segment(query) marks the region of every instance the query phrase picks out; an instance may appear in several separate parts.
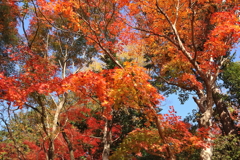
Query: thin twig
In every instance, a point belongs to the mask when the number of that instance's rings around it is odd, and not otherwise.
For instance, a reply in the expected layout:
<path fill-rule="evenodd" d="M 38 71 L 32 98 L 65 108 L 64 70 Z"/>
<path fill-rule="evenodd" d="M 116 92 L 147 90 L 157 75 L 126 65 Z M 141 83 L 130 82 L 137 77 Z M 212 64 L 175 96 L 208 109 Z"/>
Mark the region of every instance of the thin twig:
<path fill-rule="evenodd" d="M 193 61 L 196 61 L 197 55 L 197 50 L 194 37 L 194 28 L 195 14 L 194 5 L 195 1 L 193 4 L 191 0 L 189 0 L 191 11 L 192 9 L 192 13 L 191 26 L 191 38 L 194 51 L 195 54 L 194 55 Z"/>
<path fill-rule="evenodd" d="M 34 4 L 33 0 L 31 0 L 33 4 L 34 8 L 34 11 L 37 18 L 37 29 L 33 38 L 30 44 L 29 43 L 29 48 L 31 48 L 33 43 L 34 42 L 36 38 L 40 27 L 39 22 L 37 11 L 35 3 Z"/>

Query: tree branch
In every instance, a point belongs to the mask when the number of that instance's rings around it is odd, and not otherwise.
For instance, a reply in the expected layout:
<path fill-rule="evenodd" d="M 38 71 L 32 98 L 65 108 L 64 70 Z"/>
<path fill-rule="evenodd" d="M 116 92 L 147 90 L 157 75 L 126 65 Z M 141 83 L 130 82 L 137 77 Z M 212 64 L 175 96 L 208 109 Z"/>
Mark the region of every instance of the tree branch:
<path fill-rule="evenodd" d="M 194 51 L 195 54 L 194 55 L 193 61 L 196 61 L 197 55 L 197 49 L 195 44 L 194 33 L 194 28 L 195 14 L 194 5 L 195 1 L 193 4 L 191 0 L 189 0 L 191 10 L 192 10 L 191 26 L 191 37 L 192 35 L 191 39 Z"/>

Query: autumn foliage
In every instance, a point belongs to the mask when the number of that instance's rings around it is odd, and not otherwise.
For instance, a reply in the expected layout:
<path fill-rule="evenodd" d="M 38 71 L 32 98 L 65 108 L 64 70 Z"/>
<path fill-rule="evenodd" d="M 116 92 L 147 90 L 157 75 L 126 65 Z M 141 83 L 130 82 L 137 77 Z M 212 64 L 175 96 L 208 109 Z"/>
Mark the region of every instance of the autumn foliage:
<path fill-rule="evenodd" d="M 217 81 L 222 69 L 229 60 L 230 53 L 240 39 L 239 7 L 236 1 L 204 0 L 155 0 L 120 0 L 32 0 L 20 2 L 4 0 L 0 6 L 9 9 L 2 15 L 12 17 L 7 21 L 3 21 L 0 17 L 0 40 L 6 42 L 1 55 L 7 55 L 9 60 L 1 59 L 0 86 L 1 118 L 3 126 L 0 148 L 0 155 L 2 159 L 44 159 L 48 160 L 59 159 L 134 159 L 151 155 L 169 160 L 175 159 L 182 153 L 186 154 L 201 150 L 200 157 L 204 159 L 211 159 L 212 143 L 217 134 L 236 134 L 237 129 L 228 111 L 231 107 L 223 101 Z M 164 98 L 160 93 L 164 87 L 169 89 L 170 94 L 172 85 L 185 94 L 196 93 L 194 99 L 199 109 L 195 117 L 198 124 L 197 128 L 193 128 L 192 124 L 184 122 L 176 114 L 174 107 L 170 107 L 169 114 L 161 114 L 160 109 Z M 22 35 L 11 44 L 2 37 L 6 28 L 17 36 L 17 21 L 22 28 Z M 102 67 L 92 71 L 89 66 L 94 62 Z M 8 66 L 11 62 L 13 72 L 9 72 Z M 138 57 L 145 61 L 136 63 Z"/>

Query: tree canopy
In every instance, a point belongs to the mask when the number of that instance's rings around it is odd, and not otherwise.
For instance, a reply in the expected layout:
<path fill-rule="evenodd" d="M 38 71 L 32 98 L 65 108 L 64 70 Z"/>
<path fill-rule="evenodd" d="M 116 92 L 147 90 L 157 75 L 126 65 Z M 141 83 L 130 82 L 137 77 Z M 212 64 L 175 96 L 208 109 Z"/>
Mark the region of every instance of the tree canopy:
<path fill-rule="evenodd" d="M 4 0 L 0 1 L 0 63 L 1 130 L 0 153 L 1 159 L 44 159 L 48 160 L 59 159 L 106 159 L 164 159 L 171 160 L 188 158 L 209 160 L 218 157 L 230 157 L 237 160 L 235 148 L 229 148 L 226 156 L 219 154 L 223 149 L 216 144 L 223 138 L 227 145 L 238 141 L 239 78 L 239 63 L 228 63 L 233 51 L 237 46 L 240 38 L 239 3 L 235 0 L 138 0 L 25 0 L 21 1 Z M 165 94 L 178 93 L 182 104 L 189 98 L 189 94 L 194 94 L 193 98 L 199 109 L 189 119 L 193 119 L 197 124 L 181 120 L 171 105 L 168 114 L 161 114 L 161 105 Z M 224 86 L 229 92 L 225 93 L 219 92 Z M 219 85 L 219 80 L 223 80 L 223 86 Z M 23 33 L 18 34 L 19 26 Z"/>

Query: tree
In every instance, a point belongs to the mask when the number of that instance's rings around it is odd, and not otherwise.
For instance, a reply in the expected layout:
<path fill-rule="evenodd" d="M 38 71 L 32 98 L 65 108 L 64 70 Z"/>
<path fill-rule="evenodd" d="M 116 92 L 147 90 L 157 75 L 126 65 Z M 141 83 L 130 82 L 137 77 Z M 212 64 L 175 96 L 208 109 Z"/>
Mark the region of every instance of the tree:
<path fill-rule="evenodd" d="M 240 134 L 239 132 L 240 128 L 239 123 L 239 109 L 240 103 L 239 99 L 240 95 L 239 90 L 240 79 L 239 79 L 238 75 L 240 75 L 239 71 L 240 67 L 239 62 L 230 62 L 224 69 L 221 75 L 220 76 L 223 81 L 223 88 L 224 86 L 227 90 L 228 89 L 227 95 L 223 95 L 224 100 L 229 103 L 229 107 L 228 105 L 230 111 L 231 117 L 233 120 L 238 130 L 238 135 Z"/>
<path fill-rule="evenodd" d="M 75 101 L 70 98 L 70 91 L 75 94 L 77 103 L 83 105 L 90 103 L 97 103 L 101 107 L 103 119 L 105 121 L 105 125 L 103 128 L 103 141 L 107 154 L 104 153 L 102 157 L 108 158 L 113 133 L 108 131 L 114 129 L 114 124 L 112 124 L 112 111 L 125 106 L 141 110 L 144 114 L 149 115 L 149 120 L 151 121 L 152 108 L 158 103 L 158 99 L 162 98 L 152 86 L 146 81 L 150 78 L 145 74 L 144 69 L 127 63 L 125 69 L 116 69 L 103 71 L 99 73 L 90 72 L 81 72 L 70 75 L 62 80 L 53 76 L 57 74 L 55 65 L 50 63 L 47 58 L 42 58 L 37 55 L 33 55 L 29 49 L 27 54 L 24 49 L 21 57 L 25 53 L 30 56 L 23 67 L 23 73 L 18 76 L 10 77 L 1 76 L 1 90 L 5 91 L 1 98 L 6 101 L 7 101 L 8 107 L 19 106 L 19 108 L 25 107 L 29 107 L 38 113 L 41 127 L 42 144 L 46 159 L 52 159 L 58 155 L 57 148 L 60 139 L 59 134 L 62 133 L 63 137 L 68 144 L 70 153 L 70 146 L 74 144 L 67 140 L 67 127 L 71 128 L 67 123 L 70 118 L 70 115 L 62 119 L 61 115 L 73 109 L 72 105 Z M 61 102 L 65 92 L 68 92 L 68 101 Z M 57 95 L 60 98 L 59 102 L 56 102 Z M 8 133 L 12 133 L 11 129 L 9 129 Z M 13 142 L 15 139 L 12 135 Z M 52 94 L 56 91 L 56 95 Z M 15 58 L 18 60 L 19 56 Z"/>
<path fill-rule="evenodd" d="M 214 145 L 215 143 L 213 154 L 213 160 L 222 159 L 230 160 L 235 160 L 239 159 L 239 155 L 240 151 L 239 146 L 239 137 L 235 135 L 229 135 L 225 136 L 221 136 L 216 139 Z"/>
<path fill-rule="evenodd" d="M 218 87 L 216 82 L 222 66 L 227 60 L 226 56 L 229 52 L 239 40 L 239 30 L 238 19 L 235 11 L 238 9 L 235 2 L 203 1 L 162 1 L 158 0 L 154 2 L 150 1 L 136 1 L 126 2 L 127 8 L 127 14 L 126 23 L 132 27 L 133 34 L 137 37 L 136 42 L 141 36 L 141 41 L 144 41 L 147 46 L 149 52 L 153 55 L 152 62 L 155 68 L 158 79 L 171 85 L 174 85 L 188 91 L 194 91 L 198 97 L 193 97 L 202 115 L 199 119 L 199 126 L 206 127 L 210 127 L 213 114 L 213 106 L 215 105 L 222 121 L 223 129 L 226 134 L 236 134 L 236 129 L 228 111 L 222 100 L 218 95 Z M 210 159 L 212 154 L 211 148 L 201 153 L 202 159 Z"/>
<path fill-rule="evenodd" d="M 17 17 L 19 13 L 19 10 L 16 2 L 9 0 L 1 0 L 0 5 L 0 51 L 0 72 L 4 72 L 4 74 L 9 75 L 14 71 L 14 65 L 15 64 L 11 63 L 10 58 L 7 53 L 6 50 L 11 45 L 16 45 L 18 41 L 17 22 Z"/>
<path fill-rule="evenodd" d="M 239 80 L 240 71 L 239 73 L 240 66 L 239 62 L 229 62 L 231 63 L 227 64 L 223 70 L 222 74 L 220 75 L 222 80 L 223 80 L 223 87 L 224 87 L 229 90 L 228 91 L 227 94 L 229 94 L 229 99 L 230 103 L 236 107 L 238 107 L 240 103 L 239 99 L 240 95 L 239 90 L 240 86 L 240 78 Z"/>
<path fill-rule="evenodd" d="M 160 115 L 160 117 L 162 124 L 164 136 L 167 142 L 165 143 L 162 138 L 158 136 L 158 130 L 154 127 L 151 126 L 143 128 L 142 129 L 138 128 L 131 132 L 127 136 L 120 145 L 119 147 L 109 159 L 116 159 L 117 157 L 121 157 L 121 159 L 132 159 L 136 157 L 142 157 L 146 153 L 156 156 L 159 158 L 167 159 L 168 157 L 167 145 L 170 145 L 171 150 L 175 156 L 179 153 L 184 152 L 190 153 L 192 151 L 203 147 L 204 140 L 201 136 L 205 136 L 207 134 L 192 135 L 189 131 L 190 124 L 185 123 L 179 120 L 180 118 L 176 116 L 173 107 L 170 107 L 169 114 Z"/>
<path fill-rule="evenodd" d="M 164 146 L 164 155 L 166 159 L 176 159 L 176 154 L 180 152 L 181 137 L 187 137 L 186 142 L 191 142 L 191 136 L 188 136 L 188 126 L 181 122 L 176 123 L 177 128 L 172 128 L 168 125 L 173 133 L 182 127 L 184 135 L 180 135 L 177 140 L 170 139 L 164 131 L 165 122 L 158 113 L 159 100 L 164 99 L 151 84 L 167 83 L 185 91 L 195 92 L 198 97 L 194 98 L 201 114 L 198 119 L 201 132 L 208 131 L 210 136 L 205 136 L 205 147 L 211 142 L 212 130 L 211 120 L 213 116 L 213 106 L 216 106 L 225 134 L 236 134 L 236 128 L 218 91 L 217 79 L 222 67 L 227 60 L 231 49 L 239 41 L 240 31 L 238 19 L 234 11 L 238 10 L 236 3 L 228 2 L 220 2 L 216 0 L 208 1 L 177 1 L 173 0 L 167 1 L 148 1 L 133 0 L 129 1 L 101 0 L 96 1 L 82 0 L 49 0 L 25 1 L 19 18 L 23 25 L 24 39 L 25 44 L 18 45 L 16 50 L 9 48 L 6 52 L 11 55 L 13 63 L 17 64 L 20 72 L 9 77 L 1 73 L 0 78 L 1 101 L 9 108 L 30 108 L 39 116 L 41 135 L 40 140 L 42 145 L 44 158 L 50 160 L 61 157 L 68 157 L 72 160 L 80 156 L 108 159 L 111 152 L 111 147 L 121 132 L 116 129 L 120 122 L 116 122 L 114 114 L 122 110 L 134 110 L 147 119 L 142 131 L 148 131 L 154 136 L 158 135 Z M 140 52 L 141 56 L 147 58 L 149 70 L 128 62 L 122 63 L 118 60 L 125 60 L 120 53 L 126 54 L 130 52 Z M 99 72 L 88 71 L 84 72 L 83 68 L 91 63 L 93 57 L 100 61 L 98 57 L 103 57 L 110 67 Z M 211 159 L 211 146 L 204 148 L 201 154 L 202 159 Z M 95 135 L 102 137 L 89 146 L 85 146 L 84 133 L 89 141 Z M 29 27 L 26 31 L 24 25 L 26 16 L 30 17 Z M 38 148 L 34 142 L 26 142 L 30 149 Z M 70 119 L 73 113 L 79 113 L 80 119 Z M 175 152 L 171 144 L 175 144 L 179 152 Z M 72 138 L 79 139 L 82 143 L 75 143 Z M 152 80 L 146 73 L 151 70 Z M 128 135 L 134 137 L 136 132 L 132 132 Z M 156 129 L 148 129 L 152 124 Z M 58 148 L 64 143 L 67 147 Z M 133 51 L 129 46 L 136 46 Z M 91 105 L 90 111 L 86 108 Z M 76 148 L 83 149 L 78 152 Z M 89 121 L 83 122 L 88 117 Z M 94 151 L 100 150 L 101 154 Z M 131 62 L 132 57 L 128 57 Z M 96 116 L 101 113 L 101 117 Z M 96 129 L 97 125 L 100 130 Z"/>

